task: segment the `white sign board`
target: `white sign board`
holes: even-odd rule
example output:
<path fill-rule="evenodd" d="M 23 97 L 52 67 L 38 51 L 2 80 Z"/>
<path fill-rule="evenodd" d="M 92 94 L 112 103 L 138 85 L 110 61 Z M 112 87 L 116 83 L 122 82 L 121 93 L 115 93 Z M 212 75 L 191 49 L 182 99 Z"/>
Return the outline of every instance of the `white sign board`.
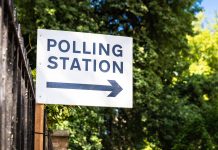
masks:
<path fill-rule="evenodd" d="M 36 99 L 37 103 L 50 104 L 80 105 L 87 106 L 123 107 L 131 108 L 133 104 L 132 98 L 133 98 L 132 56 L 133 51 L 132 38 L 128 37 L 96 34 L 64 31 L 38 29 L 37 42 L 37 66 L 36 89 Z"/>

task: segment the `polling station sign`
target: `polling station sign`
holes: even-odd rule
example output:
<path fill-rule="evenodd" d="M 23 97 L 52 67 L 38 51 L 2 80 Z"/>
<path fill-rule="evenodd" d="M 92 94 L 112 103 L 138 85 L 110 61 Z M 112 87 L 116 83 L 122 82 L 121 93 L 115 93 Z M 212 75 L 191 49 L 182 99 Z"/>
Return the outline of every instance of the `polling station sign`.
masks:
<path fill-rule="evenodd" d="M 133 90 L 132 86 L 133 82 L 132 71 L 132 62 L 133 50 L 132 38 L 128 37 L 86 33 L 63 31 L 42 29 L 38 29 L 37 36 L 37 65 L 36 88 L 36 99 L 37 103 L 48 104 L 59 104 L 72 105 L 91 106 L 114 107 L 120 107 L 131 108 L 133 104 L 132 97 L 133 99 Z"/>

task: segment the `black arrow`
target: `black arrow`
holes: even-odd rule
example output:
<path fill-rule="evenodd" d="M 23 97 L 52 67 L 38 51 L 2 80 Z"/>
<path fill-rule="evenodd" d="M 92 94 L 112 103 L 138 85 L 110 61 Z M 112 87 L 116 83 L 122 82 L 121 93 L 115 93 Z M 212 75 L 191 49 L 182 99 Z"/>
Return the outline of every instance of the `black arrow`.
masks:
<path fill-rule="evenodd" d="M 88 90 L 105 91 L 111 91 L 111 93 L 107 96 L 110 97 L 115 97 L 123 90 L 121 86 L 114 80 L 108 80 L 108 82 L 112 85 L 103 85 L 87 84 L 70 83 L 56 82 L 47 82 L 47 88 L 54 88 L 71 89 Z"/>

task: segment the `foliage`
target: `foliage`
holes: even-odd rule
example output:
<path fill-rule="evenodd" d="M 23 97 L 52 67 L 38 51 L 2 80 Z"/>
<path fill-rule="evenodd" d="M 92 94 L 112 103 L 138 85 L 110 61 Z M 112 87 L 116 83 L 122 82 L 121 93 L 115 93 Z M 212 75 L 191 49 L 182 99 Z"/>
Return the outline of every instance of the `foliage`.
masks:
<path fill-rule="evenodd" d="M 50 105 L 52 106 L 47 106 L 46 111 L 47 111 L 48 123 L 50 129 L 62 129 L 60 130 L 68 129 L 70 132 L 70 148 L 79 150 L 82 149 L 90 150 L 93 149 L 102 149 L 101 139 L 99 133 L 103 130 L 104 117 L 101 113 L 98 108 L 93 109 L 84 107 L 65 106 L 57 105 Z"/>
<path fill-rule="evenodd" d="M 182 1 L 174 0 L 154 0 L 150 1 L 134 0 L 124 0 L 118 2 L 114 0 L 76 0 L 72 1 L 62 0 L 35 0 L 33 4 L 28 0 L 20 1 L 16 0 L 18 16 L 21 23 L 27 47 L 29 47 L 29 57 L 32 63 L 32 68 L 35 67 L 36 28 L 42 28 L 101 33 L 130 36 L 134 39 L 134 109 L 104 108 L 92 108 L 72 106 L 62 106 L 58 105 L 46 106 L 48 115 L 49 127 L 52 129 L 62 129 L 67 128 L 71 131 L 70 146 L 73 149 L 217 149 L 218 134 L 217 133 L 218 118 L 217 114 L 218 108 L 218 82 L 217 62 L 218 36 L 217 26 L 214 27 L 212 31 L 200 28 L 200 22 L 196 22 L 192 24 L 195 15 L 200 9 L 199 5 L 201 1 L 189 0 Z M 203 69 L 199 71 L 200 65 Z M 195 27 L 193 33 L 193 24 Z"/>
<path fill-rule="evenodd" d="M 218 32 L 217 27 L 218 23 L 212 26 L 215 26 L 210 30 L 207 28 L 205 29 L 200 26 L 202 22 L 203 18 L 203 14 L 199 14 L 198 17 L 199 19 L 200 20 L 195 22 L 195 27 L 194 29 L 198 34 L 192 37 L 188 36 L 189 44 L 190 48 L 190 52 L 192 55 L 192 56 L 191 60 L 195 62 L 190 66 L 190 73 L 193 74 L 207 74 L 216 73 L 216 72 L 218 69 L 218 49 L 217 51 L 218 45 Z"/>

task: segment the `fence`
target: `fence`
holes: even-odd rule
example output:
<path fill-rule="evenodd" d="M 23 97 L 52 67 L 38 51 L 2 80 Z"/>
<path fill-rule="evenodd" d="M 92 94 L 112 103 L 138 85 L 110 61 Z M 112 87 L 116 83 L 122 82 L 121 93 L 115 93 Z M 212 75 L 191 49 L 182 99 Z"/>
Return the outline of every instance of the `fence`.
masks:
<path fill-rule="evenodd" d="M 34 88 L 30 72 L 29 63 L 27 57 L 26 51 L 23 43 L 23 39 L 21 35 L 21 29 L 16 20 L 16 13 L 13 8 L 13 4 L 11 0 L 0 0 L 0 150 L 14 149 L 19 150 L 30 150 L 34 149 L 34 123 L 35 101 Z"/>
<path fill-rule="evenodd" d="M 30 70 L 26 52 L 23 43 L 23 39 L 21 35 L 21 31 L 20 27 L 17 23 L 16 18 L 13 7 L 13 2 L 6 0 L 1 0 L 0 7 L 0 69 L 1 73 L 0 74 L 0 150 L 12 149 L 21 150 L 27 149 L 28 150 L 33 149 L 34 143 L 33 144 L 34 132 L 34 119 L 35 98 L 33 84 L 32 79 L 30 74 Z"/>
<path fill-rule="evenodd" d="M 51 137 L 51 134 L 49 130 L 48 131 L 47 122 L 47 114 L 45 110 L 44 113 L 44 129 L 43 144 L 43 150 L 52 150 L 53 148 Z"/>

